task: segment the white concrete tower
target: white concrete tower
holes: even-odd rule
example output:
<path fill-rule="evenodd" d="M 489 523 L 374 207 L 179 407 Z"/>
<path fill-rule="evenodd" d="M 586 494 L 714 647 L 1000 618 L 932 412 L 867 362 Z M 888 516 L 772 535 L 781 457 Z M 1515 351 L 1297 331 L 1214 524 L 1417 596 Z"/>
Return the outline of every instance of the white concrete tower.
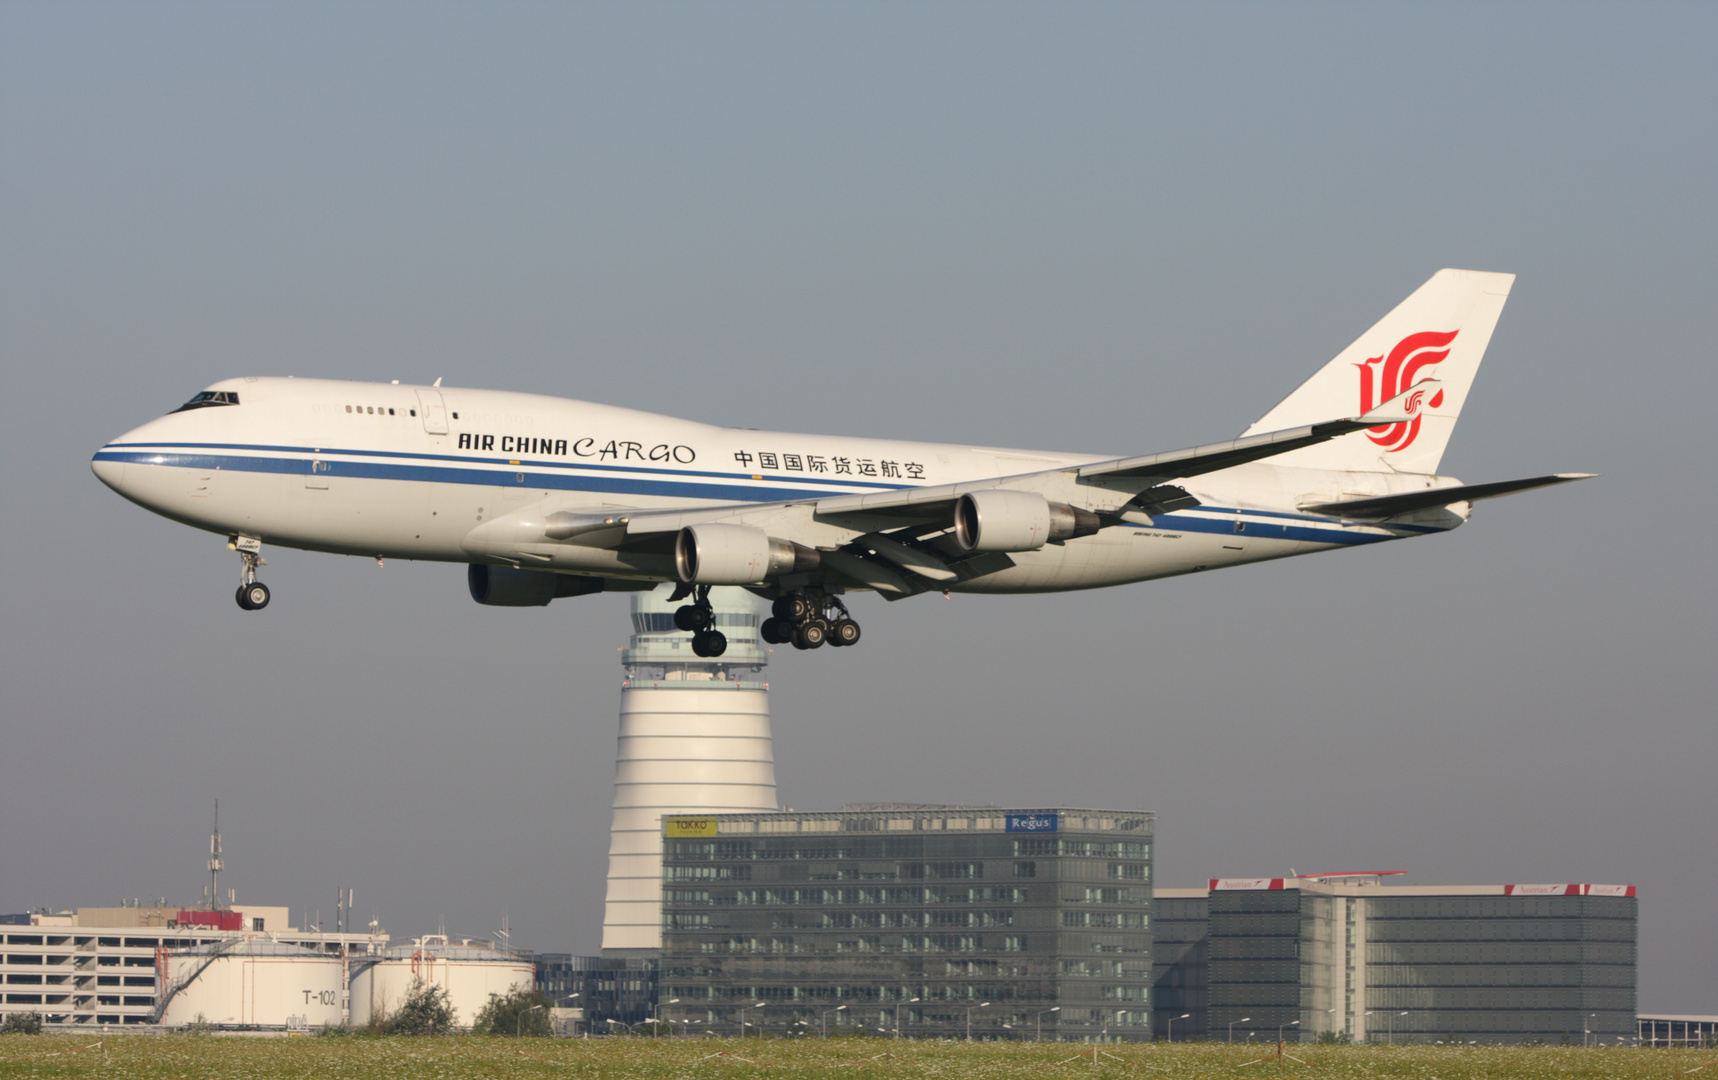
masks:
<path fill-rule="evenodd" d="M 710 594 L 717 629 L 727 636 L 727 649 L 720 658 L 699 659 L 692 652 L 690 634 L 675 629 L 671 586 L 634 594 L 632 602 L 633 637 L 622 658 L 628 675 L 622 689 L 617 767 L 602 948 L 605 957 L 655 956 L 661 947 L 662 815 L 775 810 L 777 805 L 767 686 L 758 675 L 767 661 L 766 646 L 758 639 L 756 597 L 741 588 L 714 588 Z"/>

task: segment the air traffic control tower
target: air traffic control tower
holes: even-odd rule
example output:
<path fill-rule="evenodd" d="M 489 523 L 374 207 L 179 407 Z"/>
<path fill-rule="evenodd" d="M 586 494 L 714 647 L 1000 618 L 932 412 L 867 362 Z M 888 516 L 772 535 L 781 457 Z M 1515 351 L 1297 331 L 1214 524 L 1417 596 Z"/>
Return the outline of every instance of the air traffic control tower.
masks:
<path fill-rule="evenodd" d="M 710 592 L 716 628 L 728 638 L 721 657 L 699 658 L 692 653 L 691 634 L 675 629 L 674 612 L 681 602 L 669 603 L 670 585 L 632 597 L 633 635 L 621 658 L 627 674 L 621 697 L 617 766 L 602 947 L 604 957 L 655 957 L 661 949 L 662 819 L 664 814 L 687 815 L 777 810 L 776 790 L 767 688 L 761 676 L 768 649 L 758 636 L 757 598 L 742 588 L 718 587 Z"/>

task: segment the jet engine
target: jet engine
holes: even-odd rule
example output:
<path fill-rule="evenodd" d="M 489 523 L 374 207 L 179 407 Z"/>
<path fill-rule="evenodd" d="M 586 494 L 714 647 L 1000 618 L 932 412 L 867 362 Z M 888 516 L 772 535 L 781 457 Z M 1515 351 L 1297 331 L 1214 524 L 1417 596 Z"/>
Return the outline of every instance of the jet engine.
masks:
<path fill-rule="evenodd" d="M 1050 501 L 1038 493 L 1005 489 L 990 489 L 963 494 L 957 502 L 954 514 L 954 528 L 957 542 L 965 553 L 1038 551 L 1048 542 L 1095 534 L 1099 529 L 1099 518 L 1090 511 Z"/>
<path fill-rule="evenodd" d="M 676 537 L 675 558 L 677 573 L 682 582 L 704 585 L 742 585 L 755 583 L 784 574 L 814 570 L 820 563 L 819 553 L 814 549 L 786 540 L 771 537 L 759 528 L 728 523 L 700 523 L 682 528 Z"/>
<path fill-rule="evenodd" d="M 602 592 L 604 583 L 601 578 L 558 574 L 549 572 L 471 563 L 468 567 L 468 585 L 472 598 L 480 604 L 491 606 L 544 606 L 554 599 Z"/>

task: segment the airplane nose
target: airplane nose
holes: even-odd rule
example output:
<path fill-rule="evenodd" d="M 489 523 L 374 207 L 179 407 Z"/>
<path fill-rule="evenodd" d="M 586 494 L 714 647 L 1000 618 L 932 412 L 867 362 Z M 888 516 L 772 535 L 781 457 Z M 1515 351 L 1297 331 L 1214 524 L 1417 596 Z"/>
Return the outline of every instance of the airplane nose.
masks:
<path fill-rule="evenodd" d="M 99 480 L 115 491 L 123 493 L 125 466 L 124 461 L 108 460 L 99 453 L 91 462 L 92 470 Z"/>

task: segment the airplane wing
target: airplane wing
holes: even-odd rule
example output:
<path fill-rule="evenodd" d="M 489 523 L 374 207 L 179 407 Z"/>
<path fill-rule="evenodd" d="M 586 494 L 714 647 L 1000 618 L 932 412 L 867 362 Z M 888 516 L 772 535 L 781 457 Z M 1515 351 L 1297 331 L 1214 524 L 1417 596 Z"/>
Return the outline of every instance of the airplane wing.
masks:
<path fill-rule="evenodd" d="M 1376 497 L 1304 505 L 1299 508 L 1312 513 L 1327 514 L 1347 519 L 1380 520 L 1419 510 L 1496 497 L 1541 487 L 1590 478 L 1597 474 L 1570 473 L 1480 484 L 1461 485 Z"/>
<path fill-rule="evenodd" d="M 1200 475 L 1267 458 L 1368 428 L 1410 419 L 1420 400 L 1436 391 L 1439 383 L 1426 379 L 1363 415 L 1163 453 L 1116 459 L 1067 468 L 941 485 L 820 498 L 814 501 L 816 520 L 862 529 L 887 529 L 946 519 L 962 494 L 1004 487 L 1031 489 L 1049 477 L 1072 477 L 1089 484 L 1126 490 L 1132 497 L 1132 508 L 1148 506 L 1161 511 L 1169 501 L 1183 507 L 1197 502 L 1177 487 L 1162 490 L 1169 480 Z M 691 523 L 749 516 L 767 508 L 799 504 L 781 503 L 682 511 L 642 512 L 631 516 L 626 526 L 627 536 L 677 530 Z"/>
<path fill-rule="evenodd" d="M 1175 451 L 945 485 L 765 503 L 594 513 L 561 511 L 540 520 L 538 537 L 551 541 L 661 555 L 672 551 L 673 536 L 687 526 L 715 522 L 750 525 L 819 552 L 823 567 L 893 599 L 1008 568 L 1014 561 L 1005 553 L 966 554 L 947 535 L 957 502 L 964 494 L 997 489 L 1032 491 L 1061 502 L 1072 499 L 1094 508 L 1079 511 L 1102 527 L 1120 524 L 1124 513 L 1139 511 L 1155 515 L 1199 504 L 1197 499 L 1170 481 L 1217 471 L 1317 444 L 1361 430 L 1410 418 L 1422 399 L 1434 392 L 1438 384 L 1427 379 L 1365 414 Z"/>

